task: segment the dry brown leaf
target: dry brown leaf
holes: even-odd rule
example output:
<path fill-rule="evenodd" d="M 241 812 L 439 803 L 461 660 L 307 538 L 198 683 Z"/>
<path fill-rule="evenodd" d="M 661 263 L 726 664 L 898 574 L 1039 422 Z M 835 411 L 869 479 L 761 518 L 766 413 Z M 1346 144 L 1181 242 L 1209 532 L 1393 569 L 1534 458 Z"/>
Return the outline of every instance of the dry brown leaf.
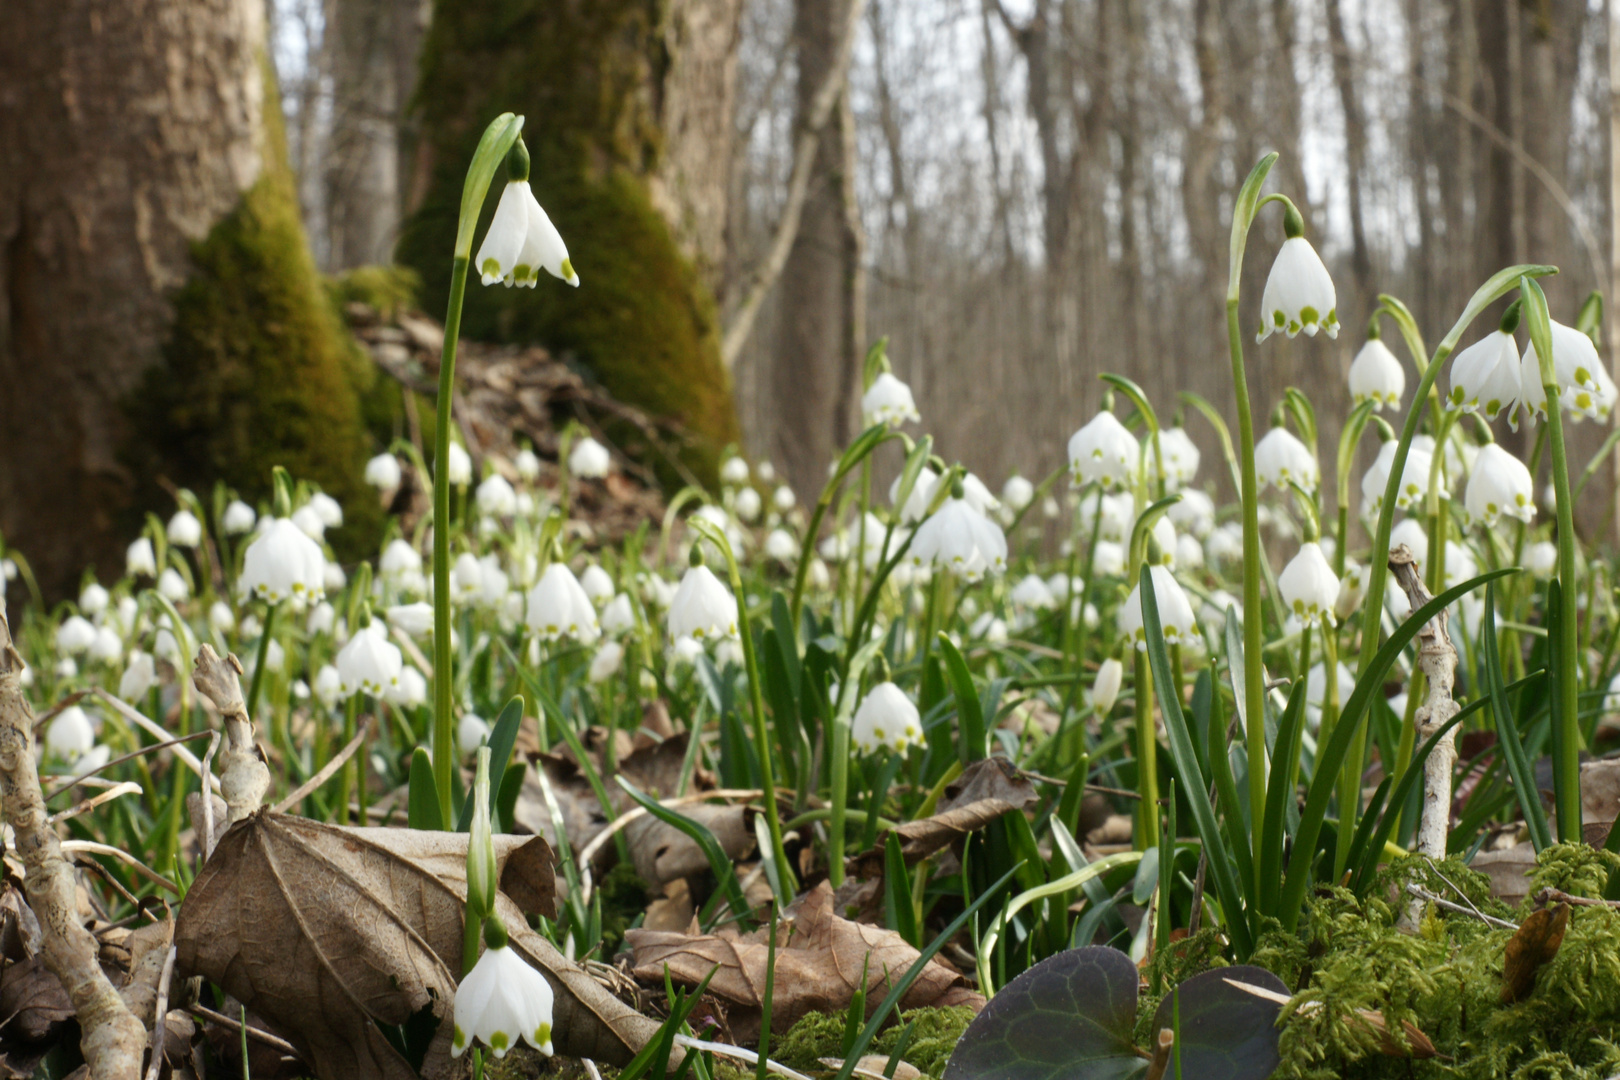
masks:
<path fill-rule="evenodd" d="M 824 882 L 789 906 L 779 927 L 773 998 L 772 1030 L 784 1031 L 805 1014 L 846 1009 L 865 972 L 868 1011 L 875 1010 L 889 987 L 890 977 L 900 978 L 921 954 L 893 931 L 845 920 L 833 912 L 831 886 Z M 769 948 L 769 927 L 745 936 L 726 931 L 710 935 L 630 930 L 625 936 L 633 951 L 633 975 L 641 981 L 662 984 L 666 967 L 674 981 L 694 987 L 718 967 L 706 991 L 727 1003 L 734 1035 L 745 1043 L 758 1033 Z M 984 998 L 967 987 L 962 977 L 937 961 L 931 961 L 899 1002 L 901 1008 L 941 1005 L 983 1006 Z"/>
<path fill-rule="evenodd" d="M 1538 969 L 1556 956 L 1564 938 L 1570 915 L 1570 906 L 1564 902 L 1533 912 L 1525 919 L 1506 945 L 1502 988 L 1499 1000 L 1504 1004 L 1511 1004 L 1528 997 L 1533 990 Z"/>
<path fill-rule="evenodd" d="M 859 1058 L 852 1070 L 853 1074 L 869 1080 L 890 1080 L 885 1074 L 888 1064 L 888 1056 L 879 1054 L 869 1054 Z M 924 1074 L 914 1066 L 902 1060 L 897 1063 L 891 1080 L 920 1080 Z M 826 1057 L 818 1059 L 821 1064 L 837 1071 L 843 1066 L 845 1060 L 834 1057 Z"/>
<path fill-rule="evenodd" d="M 40 955 L 8 965 L 0 973 L 0 1037 L 6 1043 L 35 1043 L 46 1039 L 56 1025 L 63 1023 L 74 1016 L 74 1009 L 58 978 L 46 968 Z"/>
<path fill-rule="evenodd" d="M 323 1080 L 413 1080 L 414 1073 L 377 1026 L 401 1024 L 426 1007 L 442 1020 L 449 1015 L 460 965 L 465 895 L 465 834 L 339 827 L 262 811 L 230 828 L 189 891 L 176 931 L 176 978 L 204 975 L 251 1009 L 298 1048 Z M 554 1028 L 558 1052 L 619 1065 L 626 1063 L 656 1029 L 656 1024 L 629 1009 L 531 930 L 517 904 L 503 892 L 496 901 L 514 948 L 548 977 L 556 997 Z M 540 838 L 501 837 L 496 844 L 504 884 L 515 857 L 525 880 L 533 876 L 534 854 L 517 855 L 526 845 L 544 845 Z M 442 1023 L 424 1062 L 424 1077 L 447 1075 L 450 1026 Z"/>
<path fill-rule="evenodd" d="M 1529 874 L 1536 868 L 1536 854 L 1531 844 L 1520 844 L 1503 850 L 1478 853 L 1469 865 L 1471 869 L 1486 874 L 1490 881 L 1491 894 L 1511 906 L 1516 906 L 1529 894 Z"/>
<path fill-rule="evenodd" d="M 0 888 L 0 962 L 7 960 L 20 961 L 36 955 L 41 947 L 41 930 L 37 919 L 27 902 L 20 884 L 8 874 L 4 883 Z"/>
<path fill-rule="evenodd" d="M 886 837 L 891 832 L 900 838 L 902 856 L 908 866 L 929 857 L 1007 813 L 1018 810 L 1039 799 L 1032 782 L 1005 758 L 988 758 L 970 764 L 958 779 L 947 786 L 937 812 L 930 817 L 905 823 L 880 835 L 873 847 L 849 860 L 847 871 L 850 876 L 859 879 L 880 879 L 884 871 Z"/>
<path fill-rule="evenodd" d="M 653 899 L 647 907 L 641 928 L 650 931 L 680 932 L 691 924 L 696 909 L 689 885 L 684 879 L 666 883 L 663 896 Z"/>
<path fill-rule="evenodd" d="M 1409 1057 L 1423 1059 L 1433 1058 L 1438 1054 L 1432 1042 L 1415 1024 L 1408 1020 L 1402 1022 L 1402 1031 L 1407 1043 L 1404 1047 L 1389 1030 L 1386 1019 L 1380 1010 L 1357 1010 L 1356 1017 L 1365 1028 L 1378 1036 L 1380 1042 L 1379 1053 L 1391 1057 Z"/>

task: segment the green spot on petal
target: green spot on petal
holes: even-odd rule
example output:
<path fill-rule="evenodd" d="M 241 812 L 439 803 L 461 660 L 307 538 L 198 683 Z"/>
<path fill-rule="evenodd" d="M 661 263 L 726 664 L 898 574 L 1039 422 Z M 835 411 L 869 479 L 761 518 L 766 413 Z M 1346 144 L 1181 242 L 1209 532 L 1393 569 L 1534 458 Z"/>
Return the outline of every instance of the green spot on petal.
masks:
<path fill-rule="evenodd" d="M 1273 312 L 1273 322 L 1276 327 L 1281 328 L 1285 327 L 1287 321 L 1284 312 L 1280 309 Z"/>
<path fill-rule="evenodd" d="M 576 275 L 570 259 L 564 258 L 560 265 L 562 276 L 565 281 L 572 281 Z"/>
<path fill-rule="evenodd" d="M 488 258 L 484 262 L 480 267 L 481 273 L 485 275 L 499 277 L 501 273 L 499 262 L 493 258 Z"/>
<path fill-rule="evenodd" d="M 457 1025 L 454 1029 L 453 1045 L 455 1049 L 459 1050 L 465 1047 L 466 1043 L 466 1036 L 463 1030 Z"/>
<path fill-rule="evenodd" d="M 489 1044 L 493 1050 L 503 1053 L 508 1047 L 510 1042 L 508 1037 L 504 1032 L 496 1031 L 489 1038 Z"/>
<path fill-rule="evenodd" d="M 1320 322 L 1319 314 L 1316 309 L 1312 306 L 1307 305 L 1300 310 L 1300 319 L 1305 326 Z"/>

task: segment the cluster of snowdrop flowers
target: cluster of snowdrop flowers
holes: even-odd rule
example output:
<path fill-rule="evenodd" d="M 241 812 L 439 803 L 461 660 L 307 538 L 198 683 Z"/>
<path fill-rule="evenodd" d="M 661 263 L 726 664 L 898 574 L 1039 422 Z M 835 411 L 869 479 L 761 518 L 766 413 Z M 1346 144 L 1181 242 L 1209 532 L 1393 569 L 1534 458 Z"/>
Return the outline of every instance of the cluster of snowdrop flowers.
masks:
<path fill-rule="evenodd" d="M 1254 451 L 1254 462 L 1259 488 L 1274 487 L 1286 494 L 1291 482 L 1308 493 L 1314 492 L 1320 483 L 1319 465 L 1313 451 L 1285 428 L 1275 426 L 1257 442 Z"/>
<path fill-rule="evenodd" d="M 1546 392 L 1539 357 L 1532 342 L 1519 351 L 1515 336 L 1519 315 L 1517 303 L 1508 308 L 1498 329 L 1458 353 L 1452 363 L 1448 407 L 1459 410 L 1479 410 L 1489 422 L 1504 414 L 1516 431 L 1520 408 L 1531 421 L 1546 418 Z M 1576 329 L 1550 319 L 1551 367 L 1561 407 L 1575 418 L 1608 419 L 1618 393 L 1590 337 Z"/>
<path fill-rule="evenodd" d="M 891 681 L 884 681 L 872 687 L 856 711 L 851 725 L 851 738 L 860 753 L 869 754 L 884 748 L 902 754 L 908 747 L 921 744 L 923 733 L 918 709 L 904 691 Z"/>

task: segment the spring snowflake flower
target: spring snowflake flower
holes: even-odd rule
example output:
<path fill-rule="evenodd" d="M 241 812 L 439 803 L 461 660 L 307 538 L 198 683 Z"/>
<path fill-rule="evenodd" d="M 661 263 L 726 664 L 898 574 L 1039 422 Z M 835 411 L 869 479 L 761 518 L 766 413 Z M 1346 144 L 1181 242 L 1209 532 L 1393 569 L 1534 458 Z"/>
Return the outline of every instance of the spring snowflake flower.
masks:
<path fill-rule="evenodd" d="M 423 568 L 423 558 L 408 541 L 395 537 L 385 548 L 379 561 L 379 570 L 383 577 L 396 580 L 409 573 L 420 573 Z"/>
<path fill-rule="evenodd" d="M 785 514 L 794 508 L 797 502 L 796 495 L 790 487 L 784 484 L 776 487 L 772 494 L 772 505 L 780 513 Z"/>
<path fill-rule="evenodd" d="M 709 640 L 734 637 L 738 634 L 737 602 L 729 590 L 706 566 L 698 565 L 688 569 L 669 604 L 668 619 L 668 634 L 671 639 L 688 637 L 700 643 Z"/>
<path fill-rule="evenodd" d="M 188 510 L 182 509 L 172 516 L 167 525 L 166 532 L 169 543 L 177 547 L 196 548 L 202 541 L 202 527 L 200 521 Z"/>
<path fill-rule="evenodd" d="M 886 681 L 873 687 L 854 714 L 850 737 L 860 753 L 867 754 L 885 747 L 896 752 L 903 752 L 910 746 L 922 742 L 922 731 L 918 709 L 905 692 L 892 682 Z"/>
<path fill-rule="evenodd" d="M 1520 354 L 1513 334 L 1499 329 L 1457 354 L 1451 366 L 1451 388 L 1447 403 L 1449 408 L 1466 411 L 1478 409 L 1489 422 L 1505 412 L 1513 429 L 1518 427 L 1518 406 L 1522 398 Z"/>
<path fill-rule="evenodd" d="M 95 640 L 96 628 L 86 619 L 78 615 L 73 615 L 66 619 L 58 628 L 56 634 L 56 645 L 59 651 L 67 655 L 79 655 L 87 651 Z"/>
<path fill-rule="evenodd" d="M 1275 487 L 1284 494 L 1288 493 L 1288 482 L 1292 481 L 1307 492 L 1314 492 L 1319 484 L 1319 467 L 1314 455 L 1308 447 L 1284 427 L 1275 427 L 1259 440 L 1254 449 L 1254 460 L 1259 488 Z"/>
<path fill-rule="evenodd" d="M 252 531 L 258 516 L 251 506 L 240 500 L 233 500 L 225 509 L 221 523 L 224 532 L 228 535 L 241 535 Z"/>
<path fill-rule="evenodd" d="M 611 469 L 612 462 L 611 455 L 607 448 L 590 436 L 586 436 L 575 443 L 568 457 L 569 470 L 577 477 L 599 479 L 606 477 Z"/>
<path fill-rule="evenodd" d="M 1332 625 L 1334 606 L 1340 591 L 1340 581 L 1334 573 L 1319 544 L 1315 542 L 1306 542 L 1277 578 L 1277 585 L 1285 607 L 1306 624 Z"/>
<path fill-rule="evenodd" d="M 1172 491 L 1180 489 L 1194 480 L 1201 463 L 1201 452 L 1183 427 L 1175 427 L 1161 432 L 1158 441 L 1164 457 L 1164 472 L 1167 485 Z M 1153 449 L 1153 441 L 1150 435 L 1145 441 L 1145 448 L 1153 465 L 1157 468 L 1157 456 Z"/>
<path fill-rule="evenodd" d="M 155 663 L 151 655 L 137 649 L 130 652 L 126 665 L 118 686 L 118 697 L 127 702 L 133 703 L 144 697 L 156 682 L 156 672 Z"/>
<path fill-rule="evenodd" d="M 743 487 L 737 492 L 734 503 L 734 509 L 737 517 L 741 520 L 747 522 L 753 522 L 757 520 L 762 510 L 762 500 L 760 494 L 753 487 Z"/>
<path fill-rule="evenodd" d="M 1179 533 L 1190 534 L 1199 539 L 1207 539 L 1215 525 L 1216 510 L 1212 498 L 1201 489 L 1185 488 L 1180 493 L 1182 498 L 1168 509 L 1167 515 Z"/>
<path fill-rule="evenodd" d="M 1188 597 L 1169 569 L 1161 564 L 1150 567 L 1150 576 L 1159 612 L 1164 639 L 1168 645 L 1193 643 L 1196 639 L 1196 619 Z M 1120 632 L 1135 644 L 1139 651 L 1146 651 L 1144 620 L 1139 583 L 1132 590 L 1119 610 L 1118 621 Z"/>
<path fill-rule="evenodd" d="M 324 664 L 316 675 L 312 689 L 317 699 L 328 707 L 332 707 L 343 699 L 342 686 L 342 679 L 336 667 L 330 664 Z"/>
<path fill-rule="evenodd" d="M 303 532 L 312 539 L 318 541 L 322 540 L 327 526 L 321 516 L 312 505 L 306 505 L 294 511 L 290 520 Z"/>
<path fill-rule="evenodd" d="M 1118 658 L 1108 657 L 1100 665 L 1091 690 L 1090 699 L 1093 707 L 1099 716 L 1106 716 L 1111 710 L 1116 701 L 1122 685 L 1123 677 L 1123 664 Z"/>
<path fill-rule="evenodd" d="M 491 734 L 491 726 L 476 714 L 468 712 L 463 714 L 457 725 L 456 737 L 458 753 L 464 758 L 476 752 L 478 748 Z"/>
<path fill-rule="evenodd" d="M 403 477 L 400 463 L 392 453 L 381 453 L 368 460 L 364 473 L 365 482 L 383 492 L 393 491 L 401 485 Z"/>
<path fill-rule="evenodd" d="M 423 601 L 409 604 L 390 606 L 385 612 L 387 623 L 414 638 L 422 638 L 433 632 L 435 619 L 433 606 Z"/>
<path fill-rule="evenodd" d="M 612 578 L 601 566 L 594 563 L 587 567 L 580 581 L 586 595 L 596 604 L 600 604 L 613 598 L 616 592 L 616 588 Z"/>
<path fill-rule="evenodd" d="M 1112 412 L 1103 410 L 1071 437 L 1068 448 L 1071 477 L 1076 485 L 1095 481 L 1105 490 L 1129 486 L 1135 469 L 1139 447 L 1136 439 Z"/>
<path fill-rule="evenodd" d="M 1559 389 L 1561 407 L 1574 416 L 1606 421 L 1616 400 L 1617 390 L 1602 362 L 1591 339 L 1585 333 L 1550 319 L 1553 376 Z M 1523 404 L 1532 421 L 1546 416 L 1546 397 L 1535 347 L 1532 342 L 1524 348 L 1520 372 Z"/>
<path fill-rule="evenodd" d="M 322 492 L 318 492 L 310 497 L 308 506 L 320 520 L 324 528 L 337 528 L 342 526 L 344 518 L 341 504 L 333 497 Z"/>
<path fill-rule="evenodd" d="M 96 631 L 95 637 L 88 650 L 89 659 L 100 662 L 113 663 L 121 659 L 123 652 L 123 643 L 118 633 L 109 627 L 103 626 Z"/>
<path fill-rule="evenodd" d="M 1263 341 L 1274 332 L 1284 332 L 1291 339 L 1302 330 L 1313 338 L 1320 329 L 1330 338 L 1336 338 L 1339 326 L 1336 310 L 1336 291 L 1330 275 L 1317 252 L 1303 236 L 1303 222 L 1291 208 L 1285 217 L 1285 240 L 1272 265 L 1263 293 L 1261 305 L 1262 326 L 1256 336 L 1256 341 Z"/>
<path fill-rule="evenodd" d="M 528 482 L 532 482 L 538 478 L 541 468 L 540 460 L 531 448 L 525 447 L 514 457 L 514 465 L 521 479 Z"/>
<path fill-rule="evenodd" d="M 79 596 L 79 610 L 85 615 L 91 618 L 98 618 L 106 611 L 110 601 L 110 595 L 106 589 L 97 583 L 92 581 L 84 587 Z"/>
<path fill-rule="evenodd" d="M 1017 583 L 1008 596 L 1013 605 L 1033 610 L 1045 610 L 1056 606 L 1058 602 L 1052 590 L 1038 575 L 1030 574 Z"/>
<path fill-rule="evenodd" d="M 221 600 L 213 603 L 209 608 L 208 617 L 210 626 L 222 634 L 228 634 L 234 630 L 236 625 L 235 615 L 230 606 Z"/>
<path fill-rule="evenodd" d="M 418 707 L 426 703 L 428 689 L 425 677 L 413 666 L 407 664 L 402 667 L 397 686 L 385 693 L 384 697 L 389 703 L 409 708 Z"/>
<path fill-rule="evenodd" d="M 587 674 L 588 681 L 594 684 L 599 684 L 608 680 L 618 673 L 621 668 L 624 655 L 624 646 L 617 641 L 607 640 L 599 647 L 590 664 Z"/>
<path fill-rule="evenodd" d="M 1524 565 L 1536 578 L 1544 580 L 1549 579 L 1556 573 L 1558 560 L 1558 550 L 1556 544 L 1550 541 L 1538 541 L 1529 545 L 1524 554 Z"/>
<path fill-rule="evenodd" d="M 719 475 L 722 483 L 731 486 L 739 486 L 747 483 L 749 479 L 749 469 L 747 461 L 739 455 L 733 455 L 722 464 Z"/>
<path fill-rule="evenodd" d="M 498 473 L 493 473 L 477 487 L 475 498 L 480 514 L 491 517 L 509 518 L 516 513 L 517 501 L 515 490 L 509 482 Z"/>
<path fill-rule="evenodd" d="M 908 421 L 919 422 L 920 418 L 909 386 L 889 372 L 882 372 L 862 396 L 861 402 L 864 424 L 868 427 L 880 424 L 893 428 L 898 428 Z"/>
<path fill-rule="evenodd" d="M 914 534 L 909 554 L 914 567 L 931 566 L 952 571 L 969 581 L 978 581 L 986 572 L 999 573 L 1005 570 L 1007 555 L 1006 539 L 1000 527 L 972 507 L 965 499 L 952 496 L 939 511 L 920 524 Z"/>
<path fill-rule="evenodd" d="M 798 544 L 792 534 L 783 529 L 778 528 L 771 531 L 764 542 L 764 552 L 767 557 L 781 563 L 791 563 L 796 559 L 798 552 Z"/>
<path fill-rule="evenodd" d="M 53 719 L 46 732 L 45 747 L 47 754 L 71 764 L 92 751 L 95 743 L 94 727 L 87 713 L 80 706 L 74 705 L 64 709 Z"/>
<path fill-rule="evenodd" d="M 601 634 L 596 610 L 587 593 L 571 570 L 564 563 L 552 562 L 527 597 L 527 624 L 543 641 L 550 642 L 566 637 L 585 643 L 593 641 Z"/>
<path fill-rule="evenodd" d="M 904 505 L 898 505 L 898 499 L 902 477 L 897 476 L 890 486 L 889 495 L 890 502 L 899 512 L 901 520 L 908 523 L 919 521 L 925 516 L 940 476 L 930 467 L 925 465 L 919 472 L 912 489 L 905 501 Z"/>
<path fill-rule="evenodd" d="M 1380 411 L 1384 408 L 1398 409 L 1406 384 L 1405 371 L 1400 362 L 1379 337 L 1370 337 L 1358 353 L 1351 366 L 1348 375 L 1349 390 L 1354 404 L 1372 401 L 1374 411 Z M 1453 381 L 1455 387 L 1456 369 L 1454 364 Z"/>
<path fill-rule="evenodd" d="M 1134 497 L 1126 491 L 1111 495 L 1104 495 L 1094 511 L 1098 536 L 1104 540 L 1116 543 L 1125 543 L 1136 517 Z"/>
<path fill-rule="evenodd" d="M 611 599 L 604 609 L 600 620 L 602 629 L 608 633 L 618 635 L 629 631 L 635 628 L 634 610 L 629 595 L 620 593 Z"/>
<path fill-rule="evenodd" d="M 131 543 L 126 552 L 126 574 L 131 577 L 143 575 L 148 576 L 156 576 L 156 558 L 154 549 L 150 539 L 144 536 Z"/>
<path fill-rule="evenodd" d="M 355 634 L 337 655 L 335 662 L 341 681 L 341 696 L 347 698 L 360 691 L 378 699 L 397 688 L 403 664 L 400 649 L 389 641 L 382 623 L 374 620 Z"/>
<path fill-rule="evenodd" d="M 274 520 L 247 548 L 238 585 L 245 592 L 272 604 L 290 600 L 297 606 L 319 601 L 325 594 L 325 559 L 320 546 L 288 518 Z"/>
<path fill-rule="evenodd" d="M 502 193 L 495 215 L 474 262 L 485 286 L 500 282 L 508 286 L 536 287 L 540 268 L 576 288 L 580 282 L 569 258 L 565 243 L 534 195 L 526 179 L 509 181 Z"/>
<path fill-rule="evenodd" d="M 451 485 L 457 487 L 467 487 L 472 482 L 472 466 L 471 459 L 466 450 L 458 443 L 453 441 L 449 443 L 447 463 L 447 475 Z"/>
<path fill-rule="evenodd" d="M 1396 507 L 1401 510 L 1409 510 L 1420 503 L 1428 491 L 1432 460 L 1431 454 L 1414 441 L 1409 448 L 1397 494 Z M 1384 495 L 1398 445 L 1394 439 L 1381 445 L 1377 458 L 1364 475 L 1362 482 L 1363 511 L 1370 519 L 1381 512 Z"/>
<path fill-rule="evenodd" d="M 165 568 L 159 577 L 157 584 L 157 588 L 160 594 L 175 604 L 182 603 L 190 597 L 191 589 L 182 575 L 173 568 Z"/>
<path fill-rule="evenodd" d="M 454 1032 L 451 1054 L 458 1058 L 474 1040 L 487 1045 L 498 1060 L 521 1039 L 549 1057 L 553 1051 L 552 1037 L 553 992 L 546 977 L 520 957 L 512 948 L 505 944 L 487 948 L 456 991 L 454 1003 Z"/>
<path fill-rule="evenodd" d="M 1015 473 L 1004 483 L 1000 500 L 1015 512 L 1023 511 L 1033 501 L 1035 488 L 1031 481 Z"/>
<path fill-rule="evenodd" d="M 1475 461 L 1465 493 L 1465 506 L 1470 517 L 1489 528 L 1495 526 L 1500 516 L 1505 514 L 1528 524 L 1535 517 L 1534 484 L 1527 467 L 1509 452 L 1494 443 L 1482 447 Z"/>

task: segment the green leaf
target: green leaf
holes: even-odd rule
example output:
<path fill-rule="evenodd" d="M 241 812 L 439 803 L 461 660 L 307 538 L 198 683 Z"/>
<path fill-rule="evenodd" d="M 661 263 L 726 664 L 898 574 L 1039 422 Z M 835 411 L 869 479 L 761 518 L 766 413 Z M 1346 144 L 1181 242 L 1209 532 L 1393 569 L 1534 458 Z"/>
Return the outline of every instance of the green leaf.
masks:
<path fill-rule="evenodd" d="M 900 934 L 914 948 L 920 944 L 920 935 L 911 887 L 911 879 L 905 863 L 898 834 L 891 829 L 885 836 L 885 903 L 886 925 Z"/>
<path fill-rule="evenodd" d="M 1507 700 L 1497 640 L 1494 595 L 1494 585 L 1487 585 L 1482 630 L 1481 651 L 1483 655 L 1486 687 L 1496 724 L 1498 740 L 1533 846 L 1538 853 L 1552 844 L 1552 837 L 1531 764 L 1528 759 L 1513 711 Z"/>
<path fill-rule="evenodd" d="M 1255 216 L 1260 198 L 1260 189 L 1279 155 L 1275 151 L 1261 158 L 1253 168 L 1240 189 L 1234 202 L 1229 257 L 1229 283 L 1228 302 L 1237 300 L 1244 252 L 1248 233 Z"/>
<path fill-rule="evenodd" d="M 869 390 L 879 375 L 890 370 L 890 364 L 886 354 L 886 349 L 889 339 L 886 335 L 877 340 L 868 350 L 863 365 L 863 390 Z"/>
<path fill-rule="evenodd" d="M 488 744 L 491 750 L 490 767 L 490 788 L 498 797 L 503 790 L 505 771 L 510 759 L 524 712 L 524 702 L 522 696 L 514 696 L 503 708 L 492 729 Z M 457 832 L 467 832 L 471 826 L 472 801 L 468 800 L 463 804 L 458 823 Z"/>
<path fill-rule="evenodd" d="M 1263 850 L 1258 882 L 1262 892 L 1261 911 L 1274 911 L 1280 888 L 1282 854 L 1287 811 L 1296 805 L 1296 779 L 1304 729 L 1304 709 L 1307 679 L 1299 678 L 1295 682 L 1279 727 L 1272 759 L 1272 770 L 1268 786 L 1263 828 L 1268 841 Z"/>
<path fill-rule="evenodd" d="M 436 787 L 433 775 L 431 757 L 426 748 L 417 747 L 413 754 L 410 768 L 408 800 L 408 825 L 412 830 L 440 831 L 443 827 Z"/>
<path fill-rule="evenodd" d="M 1247 964 L 1210 970 L 1190 978 L 1161 1000 L 1151 1029 L 1154 1033 L 1167 1028 L 1176 1032 L 1176 1042 L 1167 1077 L 1174 1077 L 1178 1070 L 1188 1080 L 1267 1080 L 1280 1064 L 1278 1017 L 1282 1007 L 1280 1002 L 1257 996 L 1231 984 L 1239 981 L 1286 997 L 1290 993 L 1286 984 L 1271 972 Z"/>
<path fill-rule="evenodd" d="M 1125 376 L 1109 373 L 1103 373 L 1099 377 L 1105 382 L 1119 390 L 1129 398 L 1148 426 L 1150 434 L 1156 434 L 1161 430 L 1158 419 L 1145 393 L 1139 385 Z"/>
<path fill-rule="evenodd" d="M 734 919 L 744 928 L 752 927 L 751 909 L 741 889 L 734 866 L 711 831 L 706 826 L 659 803 L 642 792 L 621 775 L 614 778 L 628 795 L 650 814 L 680 831 L 698 844 L 708 861 L 719 887 L 702 910 L 700 918 L 705 928 L 709 925 L 722 898 L 729 904 Z"/>
<path fill-rule="evenodd" d="M 1144 1072 L 1148 1064 L 1137 1054 L 1133 1039 L 1137 1008 L 1139 972 L 1126 954 L 1108 947 L 1090 946 L 1055 954 L 1026 970 L 997 993 L 964 1032 L 944 1070 L 944 1080 L 1129 1080 Z"/>
<path fill-rule="evenodd" d="M 988 757 L 985 723 L 980 700 L 967 664 L 961 653 L 945 632 L 938 633 L 940 651 L 955 699 L 960 729 L 959 754 L 963 764 Z"/>
<path fill-rule="evenodd" d="M 456 259 L 467 259 L 471 257 L 473 238 L 485 198 L 496 171 L 519 136 L 525 119 L 510 113 L 503 113 L 491 121 L 479 141 L 465 179 L 454 252 Z"/>

